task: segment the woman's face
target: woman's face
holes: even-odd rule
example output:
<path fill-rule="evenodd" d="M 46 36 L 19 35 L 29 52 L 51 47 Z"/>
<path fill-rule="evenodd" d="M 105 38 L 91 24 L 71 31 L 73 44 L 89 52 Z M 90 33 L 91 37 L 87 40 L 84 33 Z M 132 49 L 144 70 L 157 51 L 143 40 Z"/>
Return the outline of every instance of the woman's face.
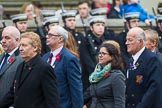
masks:
<path fill-rule="evenodd" d="M 103 66 L 108 65 L 106 64 L 112 60 L 112 58 L 107 51 L 105 47 L 101 47 L 99 51 L 98 56 L 99 64 Z"/>
<path fill-rule="evenodd" d="M 32 4 L 31 4 L 27 6 L 25 10 L 26 15 L 27 13 L 28 19 L 33 19 L 33 12 L 34 10 Z"/>

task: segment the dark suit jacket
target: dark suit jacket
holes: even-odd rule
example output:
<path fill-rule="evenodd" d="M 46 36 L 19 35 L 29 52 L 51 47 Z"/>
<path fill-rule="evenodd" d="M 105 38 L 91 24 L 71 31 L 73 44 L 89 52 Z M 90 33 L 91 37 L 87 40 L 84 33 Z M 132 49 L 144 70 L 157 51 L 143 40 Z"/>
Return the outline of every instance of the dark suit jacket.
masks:
<path fill-rule="evenodd" d="M 11 63 L 7 63 L 7 65 L 1 70 L 0 77 L 0 101 L 1 101 L 5 94 L 9 91 L 11 86 L 14 79 L 15 73 L 16 75 L 16 70 L 19 64 L 23 61 L 19 54 L 19 49 L 18 49 L 10 56 L 14 59 L 13 60 Z M 2 61 L 5 53 L 2 53 L 0 56 L 0 62 Z"/>
<path fill-rule="evenodd" d="M 23 79 L 21 76 L 24 71 L 23 71 L 25 63 L 26 62 L 21 63 L 18 68 L 17 71 L 13 84 L 10 91 L 9 91 L 0 103 L 0 108 L 7 108 L 11 105 L 13 104 L 14 108 L 59 108 L 58 99 L 57 89 L 56 84 L 56 78 L 53 72 L 53 70 L 51 66 L 42 60 L 40 56 L 38 55 L 36 55 L 29 63 L 27 68 L 25 70 L 26 74 L 25 72 Z"/>
<path fill-rule="evenodd" d="M 126 93 L 126 108 L 161 108 L 160 103 L 160 89 L 162 81 L 162 74 L 160 62 L 158 60 L 156 55 L 147 49 L 145 49 L 143 53 L 140 56 L 135 64 L 136 69 L 135 67 L 134 69 L 129 71 L 129 76 L 127 79 L 126 88 L 127 86 Z"/>
<path fill-rule="evenodd" d="M 59 97 L 59 101 L 61 105 L 61 108 L 82 108 L 83 102 L 82 84 L 81 75 L 80 64 L 77 58 L 70 52 L 65 48 L 63 48 L 60 53 L 60 60 L 58 61 L 56 60 L 53 67 L 56 75 L 58 86 Z M 46 54 L 43 57 L 44 60 L 47 61 L 49 57 L 50 53 L 50 52 Z"/>

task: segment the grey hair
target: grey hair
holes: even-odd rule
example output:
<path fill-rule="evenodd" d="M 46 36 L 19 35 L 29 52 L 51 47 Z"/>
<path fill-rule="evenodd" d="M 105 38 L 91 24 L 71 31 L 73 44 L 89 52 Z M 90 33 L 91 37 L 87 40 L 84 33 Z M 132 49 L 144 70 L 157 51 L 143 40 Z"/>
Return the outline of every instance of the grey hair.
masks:
<path fill-rule="evenodd" d="M 138 40 L 142 39 L 145 47 L 146 41 L 146 37 L 144 31 L 139 31 L 136 36 L 136 37 Z"/>
<path fill-rule="evenodd" d="M 67 30 L 65 30 L 62 26 L 58 25 L 52 27 L 52 28 L 56 29 L 59 35 L 63 36 L 66 41 L 68 38 L 68 34 Z"/>

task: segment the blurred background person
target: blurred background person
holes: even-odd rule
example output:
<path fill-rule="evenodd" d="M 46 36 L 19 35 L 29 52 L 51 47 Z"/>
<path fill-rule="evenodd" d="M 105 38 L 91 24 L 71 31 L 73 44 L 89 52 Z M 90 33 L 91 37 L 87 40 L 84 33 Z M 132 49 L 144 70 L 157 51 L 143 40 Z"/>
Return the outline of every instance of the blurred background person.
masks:
<path fill-rule="evenodd" d="M 129 61 L 130 55 L 127 51 L 127 48 L 125 44 L 126 40 L 126 36 L 128 32 L 131 28 L 138 27 L 139 25 L 139 13 L 137 12 L 130 12 L 128 13 L 123 13 L 124 15 L 123 21 L 124 25 L 124 30 L 117 35 L 116 39 L 119 44 L 121 49 L 121 53 L 124 65 L 125 69 L 126 68 Z"/>
<path fill-rule="evenodd" d="M 28 27 L 27 22 L 28 21 L 27 14 L 15 14 L 17 15 L 12 15 L 11 17 L 11 21 L 12 19 L 14 26 L 21 32 L 19 33 L 23 33 L 26 32 Z"/>
<path fill-rule="evenodd" d="M 4 52 L 3 48 L 0 42 L 0 55 Z"/>
<path fill-rule="evenodd" d="M 88 24 L 88 19 L 90 16 L 89 12 L 90 10 L 90 2 L 89 4 L 88 0 L 79 0 L 78 5 L 78 14 L 76 16 L 76 22 L 78 25 L 82 25 L 85 26 L 82 24 Z"/>
<path fill-rule="evenodd" d="M 92 9 L 101 8 L 106 8 L 106 11 L 108 15 L 110 11 L 112 6 L 107 0 L 93 0 L 92 3 L 91 9 L 92 7 Z"/>
<path fill-rule="evenodd" d="M 157 23 L 156 27 L 153 29 L 156 30 L 158 34 L 159 40 L 158 48 L 161 53 L 162 53 L 162 15 L 157 15 L 157 20 L 156 18 Z M 160 9 L 159 9 L 162 13 L 162 8 Z"/>
<path fill-rule="evenodd" d="M 64 46 L 66 48 L 79 59 L 80 59 L 79 53 L 77 47 L 76 42 L 73 36 L 69 31 L 68 33 L 68 38 L 65 43 Z"/>
<path fill-rule="evenodd" d="M 74 38 L 77 45 L 78 51 L 81 52 L 80 49 L 80 47 L 84 44 L 85 40 L 84 35 L 80 32 L 76 31 L 76 19 L 75 19 L 77 11 L 75 10 L 69 10 L 67 11 L 62 13 L 62 20 L 64 24 L 64 28 L 68 31 L 71 32 Z"/>
<path fill-rule="evenodd" d="M 91 84 L 90 86 L 84 94 L 84 104 L 86 104 L 91 98 L 92 100 L 91 108 L 125 108 L 125 92 L 126 88 L 125 83 L 125 77 L 123 73 L 121 71 L 123 67 L 121 56 L 116 47 L 111 44 L 107 43 L 105 43 L 101 45 L 101 46 L 98 53 L 98 63 L 95 68 L 94 72 L 90 75 L 89 80 Z"/>
<path fill-rule="evenodd" d="M 120 5 L 122 5 L 122 0 L 112 0 L 112 6 L 110 12 L 107 16 L 107 18 L 121 18 L 120 13 L 119 15 L 120 9 Z"/>
<path fill-rule="evenodd" d="M 139 3 L 138 0 L 123 0 L 123 5 L 121 5 L 120 10 L 120 15 L 122 16 L 124 10 L 124 13 L 135 12 L 139 12 L 140 13 L 139 16 L 139 20 L 145 22 L 147 25 L 152 26 L 150 23 L 152 22 L 150 22 L 151 20 L 149 19 L 154 19 L 154 16 L 153 15 L 149 15 L 143 8 Z"/>
<path fill-rule="evenodd" d="M 105 27 L 105 18 L 102 16 L 92 16 L 89 20 L 90 29 L 87 34 L 88 34 L 86 38 L 85 36 L 86 40 L 85 42 L 81 47 L 80 58 L 82 66 L 82 72 L 83 82 L 84 80 L 83 85 L 85 91 L 87 87 L 89 87 L 90 84 L 88 80 L 89 76 L 94 69 L 97 63 L 97 57 L 96 57 L 99 50 L 99 46 L 101 45 L 103 41 L 108 40 L 114 40 L 114 36 L 109 34 L 105 35 L 106 34 Z"/>
<path fill-rule="evenodd" d="M 149 29 L 147 30 L 145 30 L 146 42 L 146 48 L 148 48 L 148 49 L 156 54 L 162 65 L 162 53 L 160 53 L 158 49 L 158 45 L 159 39 L 158 34 L 155 30 Z"/>

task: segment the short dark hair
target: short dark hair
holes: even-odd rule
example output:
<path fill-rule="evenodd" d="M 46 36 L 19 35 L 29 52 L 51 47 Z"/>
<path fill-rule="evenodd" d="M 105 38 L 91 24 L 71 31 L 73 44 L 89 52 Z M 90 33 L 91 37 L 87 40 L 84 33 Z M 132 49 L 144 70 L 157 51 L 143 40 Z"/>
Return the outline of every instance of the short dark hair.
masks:
<path fill-rule="evenodd" d="M 115 46 L 109 43 L 105 43 L 101 45 L 100 48 L 105 47 L 107 51 L 112 58 L 112 67 L 110 68 L 115 69 L 121 69 L 122 71 L 123 67 L 123 63 L 122 60 L 121 55 L 118 50 Z"/>
<path fill-rule="evenodd" d="M 162 8 L 162 2 L 160 2 L 159 1 L 157 10 L 158 14 L 161 14 L 162 16 L 162 12 L 160 12 L 158 8 Z"/>
<path fill-rule="evenodd" d="M 90 7 L 90 3 L 86 0 L 79 0 L 78 5 L 78 6 L 82 4 L 87 3 L 88 7 Z"/>

